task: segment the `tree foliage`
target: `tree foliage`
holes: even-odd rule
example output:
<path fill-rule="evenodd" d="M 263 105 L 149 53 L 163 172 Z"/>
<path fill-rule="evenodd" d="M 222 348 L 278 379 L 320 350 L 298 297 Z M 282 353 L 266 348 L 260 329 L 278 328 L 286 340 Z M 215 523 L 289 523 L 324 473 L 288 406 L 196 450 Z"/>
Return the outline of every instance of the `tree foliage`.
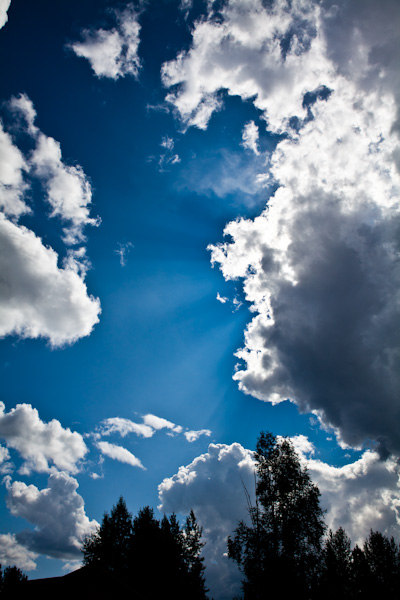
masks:
<path fill-rule="evenodd" d="M 228 555 L 237 562 L 244 575 L 243 588 L 245 599 L 265 598 L 266 591 L 278 590 L 288 595 L 295 592 L 298 597 L 308 597 L 319 564 L 321 552 L 321 542 L 324 531 L 323 513 L 319 504 L 319 490 L 312 482 L 305 467 L 302 466 L 290 440 L 284 438 L 279 440 L 270 433 L 262 432 L 258 440 L 255 454 L 257 478 L 256 485 L 256 506 L 249 506 L 250 525 L 240 521 L 233 538 L 228 538 Z"/>
<path fill-rule="evenodd" d="M 200 554 L 203 546 L 201 539 L 202 532 L 192 511 L 186 520 L 185 526 L 181 528 L 175 514 L 164 516 L 160 523 L 155 517 L 153 509 L 148 506 L 141 509 L 133 519 L 128 511 L 124 500 L 121 497 L 109 515 L 105 513 L 102 523 L 97 532 L 87 538 L 83 545 L 84 565 L 98 565 L 111 572 L 126 583 L 134 583 L 135 597 L 148 599 L 171 595 L 177 600 L 189 598 L 203 600 L 206 595 L 203 559 Z"/>
<path fill-rule="evenodd" d="M 27 581 L 27 577 L 18 567 L 14 566 L 8 566 L 2 571 L 2 566 L 0 563 L 0 593 L 2 597 L 18 597 L 18 588 L 21 583 Z"/>
<path fill-rule="evenodd" d="M 325 527 L 319 501 L 320 493 L 309 477 L 307 470 L 301 463 L 290 441 L 286 438 L 277 438 L 269 433 L 261 433 L 255 451 L 256 468 L 255 505 L 250 504 L 250 496 L 247 492 L 249 520 L 240 522 L 232 537 L 228 537 L 228 554 L 238 565 L 244 575 L 243 584 L 244 600 L 264 599 L 276 593 L 282 596 L 317 600 L 335 598 L 346 600 L 359 599 L 371 596 L 393 600 L 399 598 L 400 586 L 400 549 L 393 538 L 388 538 L 380 532 L 371 530 L 362 548 L 356 545 L 352 551 L 350 538 L 341 526 L 335 533 L 330 529 L 324 540 Z"/>

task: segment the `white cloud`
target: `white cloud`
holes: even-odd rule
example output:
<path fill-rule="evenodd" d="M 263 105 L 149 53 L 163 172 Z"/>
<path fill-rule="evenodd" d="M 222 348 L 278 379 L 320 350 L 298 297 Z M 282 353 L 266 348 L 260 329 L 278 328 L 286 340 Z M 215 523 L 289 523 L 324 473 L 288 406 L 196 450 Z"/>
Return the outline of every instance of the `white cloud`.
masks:
<path fill-rule="evenodd" d="M 213 596 L 220 599 L 227 599 L 238 593 L 239 576 L 233 561 L 229 561 L 224 555 L 227 551 L 226 542 L 227 536 L 233 533 L 239 520 L 247 520 L 247 504 L 245 488 L 249 494 L 250 501 L 254 507 L 255 487 L 253 453 L 236 443 L 229 446 L 221 444 L 210 444 L 208 452 L 196 458 L 191 464 L 181 467 L 173 477 L 165 479 L 159 486 L 160 511 L 187 513 L 192 507 L 204 531 L 207 581 Z M 334 467 L 314 458 L 315 449 L 306 436 L 295 436 L 292 441 L 301 459 L 307 467 L 311 478 L 321 491 L 321 507 L 326 510 L 325 519 L 327 526 L 335 530 L 342 525 L 354 543 L 363 544 L 371 529 L 382 531 L 385 535 L 397 538 L 400 521 L 400 498 L 399 467 L 395 459 L 381 460 L 377 452 L 365 451 L 358 460 L 342 467 Z"/>
<path fill-rule="evenodd" d="M 1 28 L 7 23 L 8 19 L 8 17 L 7 12 L 10 6 L 11 2 L 11 0 L 0 0 L 0 28 Z"/>
<path fill-rule="evenodd" d="M 17 450 L 24 460 L 20 472 L 26 474 L 32 471 L 48 472 L 55 467 L 73 473 L 77 473 L 79 463 L 88 451 L 81 435 L 68 429 L 64 429 L 58 421 L 54 419 L 48 423 L 43 422 L 40 418 L 37 410 L 28 404 L 19 404 L 6 414 L 4 403 L 0 402 L 0 437 L 5 440 L 8 447 Z"/>
<path fill-rule="evenodd" d="M 0 474 L 4 475 L 12 472 L 14 468 L 14 466 L 10 459 L 10 454 L 8 449 L 2 446 L 0 446 Z"/>
<path fill-rule="evenodd" d="M 36 141 L 36 147 L 30 158 L 30 166 L 34 173 L 42 182 L 47 192 L 47 201 L 50 205 L 52 210 L 50 217 L 58 217 L 71 224 L 64 228 L 64 241 L 68 244 L 74 244 L 84 241 L 83 228 L 88 225 L 98 225 L 100 220 L 89 217 L 92 194 L 90 184 L 80 165 L 75 166 L 67 165 L 62 161 L 62 155 L 60 145 L 56 140 L 43 134 L 34 124 L 36 112 L 31 101 L 26 95 L 22 94 L 19 98 L 12 98 L 9 104 L 14 111 L 19 111 L 26 120 L 28 131 Z"/>
<path fill-rule="evenodd" d="M 2 281 L 0 285 L 0 338 L 13 333 L 23 338 L 47 338 L 52 346 L 61 346 L 72 343 L 80 338 L 90 334 L 95 324 L 99 321 L 100 307 L 99 300 L 88 295 L 86 286 L 82 278 L 70 264 L 63 268 L 58 267 L 58 256 L 52 248 L 44 246 L 41 239 L 37 237 L 33 231 L 13 223 L 0 214 L 0 270 L 2 274 Z"/>
<path fill-rule="evenodd" d="M 182 427 L 171 422 L 165 419 L 152 414 L 146 414 L 143 418 L 144 423 L 149 426 L 156 430 L 167 429 L 171 430 L 175 433 L 182 433 Z"/>
<path fill-rule="evenodd" d="M 118 445 L 109 443 L 110 442 L 99 441 L 96 445 L 103 454 L 111 458 L 120 462 L 128 464 L 132 466 L 142 468 L 140 469 L 145 469 L 145 468 L 139 459 L 135 456 L 127 449 Z"/>
<path fill-rule="evenodd" d="M 23 196 L 27 186 L 23 176 L 24 172 L 28 170 L 28 166 L 21 152 L 13 143 L 10 135 L 3 130 L 3 125 L 0 120 L 0 208 L 8 215 L 12 217 L 18 217 L 23 214 L 31 212 L 31 208 L 27 205 Z"/>
<path fill-rule="evenodd" d="M 213 112 L 221 106 L 220 91 L 225 89 L 229 95 L 237 95 L 247 100 L 252 98 L 256 107 L 263 111 L 268 119 L 270 130 L 281 131 L 287 119 L 292 115 L 305 116 L 306 112 L 302 105 L 304 92 L 318 87 L 322 76 L 329 82 L 331 67 L 323 52 L 321 41 L 315 33 L 320 19 L 319 5 L 311 0 L 289 2 L 275 2 L 267 9 L 261 0 L 255 0 L 251 4 L 246 0 L 233 0 L 223 3 L 218 20 L 211 7 L 207 17 L 197 21 L 194 28 L 192 47 L 186 52 L 181 52 L 177 58 L 163 65 L 162 76 L 164 86 L 178 88 L 167 95 L 167 100 L 175 107 L 184 123 L 204 129 Z"/>
<path fill-rule="evenodd" d="M 230 599 L 239 592 L 240 575 L 234 563 L 225 556 L 227 549 L 226 541 L 240 519 L 246 518 L 246 500 L 245 487 L 254 498 L 254 480 L 252 452 L 235 443 L 230 446 L 222 444 L 210 444 L 207 453 L 198 457 L 189 465 L 180 467 L 178 473 L 172 477 L 164 480 L 159 486 L 160 510 L 170 513 L 174 511 L 186 514 L 193 509 L 198 521 L 203 528 L 203 535 L 206 542 L 203 552 L 206 562 L 207 585 L 214 597 Z"/>
<path fill-rule="evenodd" d="M 258 144 L 259 134 L 259 130 L 254 121 L 250 121 L 245 124 L 242 134 L 242 143 L 243 147 L 252 151 L 257 155 L 259 154 Z"/>
<path fill-rule="evenodd" d="M 126 243 L 118 243 L 118 247 L 114 252 L 119 256 L 120 264 L 123 267 L 127 266 L 126 265 L 126 257 L 127 255 L 133 247 L 133 245 L 130 241 Z"/>
<path fill-rule="evenodd" d="M 223 304 L 226 304 L 224 303 L 228 302 L 228 298 L 226 297 L 221 297 L 221 296 L 218 291 L 216 298 L 217 300 Z"/>
<path fill-rule="evenodd" d="M 0 534 L 0 564 L 2 567 L 9 566 L 16 566 L 25 571 L 30 571 L 35 570 L 37 565 L 35 561 L 38 556 L 38 554 L 27 549 L 17 541 L 15 534 Z"/>
<path fill-rule="evenodd" d="M 146 438 L 151 438 L 154 434 L 154 429 L 148 425 L 143 423 L 141 424 L 136 423 L 128 419 L 119 417 L 111 417 L 103 420 L 98 433 L 103 436 L 107 436 L 117 432 L 122 437 L 124 437 L 130 433 L 134 433 L 139 436 Z"/>
<path fill-rule="evenodd" d="M 272 404 L 289 399 L 296 402 L 302 412 L 314 412 L 325 426 L 332 426 L 341 442 L 355 447 L 371 440 L 380 442 L 382 449 L 400 453 L 400 440 L 396 427 L 398 407 L 396 390 L 400 387 L 400 350 L 397 332 L 400 314 L 398 244 L 400 182 L 399 107 L 399 67 L 397 59 L 400 35 L 392 23 L 399 18 L 400 4 L 387 0 L 377 8 L 374 2 L 338 3 L 299 0 L 267 3 L 229 0 L 223 2 L 218 19 L 209 4 L 209 14 L 195 24 L 191 48 L 163 66 L 163 83 L 172 88 L 167 97 L 185 125 L 205 128 L 213 111 L 222 103 L 222 90 L 250 101 L 262 112 L 269 133 L 285 133 L 266 165 L 264 182 L 273 181 L 278 188 L 259 217 L 231 222 L 224 231 L 232 241 L 212 247 L 212 261 L 219 264 L 226 280 L 242 278 L 245 293 L 255 315 L 245 333 L 244 347 L 238 351 L 239 362 L 235 377 L 243 391 Z"/>
<path fill-rule="evenodd" d="M 400 492 L 399 467 L 397 459 L 391 458 L 383 461 L 378 453 L 368 450 L 363 453 L 357 461 L 336 468 L 313 457 L 315 450 L 313 446 L 305 436 L 298 436 L 292 439 L 296 449 L 307 467 L 311 478 L 317 485 L 321 493 L 321 506 L 326 511 L 325 520 L 328 527 L 335 531 L 341 526 L 345 529 L 352 541 L 353 545 L 357 543 L 362 546 L 371 529 L 380 531 L 389 537 L 394 536 L 397 540 L 400 522 Z"/>
<path fill-rule="evenodd" d="M 48 482 L 48 487 L 40 490 L 35 485 L 27 485 L 21 481 L 7 482 L 7 505 L 13 516 L 24 518 L 36 527 L 33 531 L 27 530 L 21 532 L 16 535 L 17 541 L 31 551 L 51 557 L 69 560 L 79 558 L 81 551 L 81 543 L 84 537 L 94 532 L 99 524 L 94 520 L 90 521 L 85 513 L 84 502 L 81 496 L 77 492 L 78 484 L 76 480 L 64 472 L 50 474 Z"/>
<path fill-rule="evenodd" d="M 108 77 L 114 79 L 128 75 L 137 77 L 140 66 L 140 61 L 138 53 L 140 26 L 138 22 L 138 16 L 133 5 L 129 3 L 123 11 L 115 11 L 117 26 L 109 30 L 102 29 L 94 30 L 83 30 L 84 41 L 71 44 L 70 46 L 77 56 L 87 58 L 93 70 L 97 77 Z"/>
<path fill-rule="evenodd" d="M 207 429 L 203 429 L 201 430 L 192 430 L 184 432 L 185 437 L 188 442 L 192 442 L 196 441 L 203 435 L 210 437 L 212 432 L 210 432 L 212 431 Z"/>
<path fill-rule="evenodd" d="M 62 269 L 59 265 L 59 257 L 53 249 L 44 245 L 41 239 L 32 231 L 18 224 L 18 217 L 32 211 L 25 198 L 30 182 L 28 178 L 38 177 L 47 190 L 49 203 L 52 207 L 52 216 L 57 215 L 69 223 L 64 228 L 65 242 L 72 243 L 83 240 L 83 229 L 86 224 L 95 225 L 97 221 L 89 217 L 89 205 L 91 201 L 90 185 L 81 168 L 66 166 L 61 159 L 61 151 L 58 142 L 42 134 L 35 125 L 36 112 L 29 98 L 24 94 L 7 103 L 14 117 L 22 116 L 24 121 L 22 130 L 30 135 L 37 143 L 36 148 L 29 157 L 24 157 L 0 122 L 0 207 L 3 211 L 0 215 L 0 269 L 2 276 L 0 284 L 0 337 L 13 334 L 26 338 L 47 338 L 52 346 L 63 346 L 90 334 L 95 324 L 99 321 L 100 301 L 88 295 L 84 279 L 89 264 L 84 247 L 68 251 Z"/>

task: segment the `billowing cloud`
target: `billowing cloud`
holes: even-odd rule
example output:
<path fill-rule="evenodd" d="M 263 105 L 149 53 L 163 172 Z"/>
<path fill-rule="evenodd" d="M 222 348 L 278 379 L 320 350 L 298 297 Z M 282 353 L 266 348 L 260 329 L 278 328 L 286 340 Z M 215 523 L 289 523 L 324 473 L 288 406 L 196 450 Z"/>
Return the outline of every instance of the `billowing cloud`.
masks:
<path fill-rule="evenodd" d="M 203 552 L 206 562 L 207 584 L 212 594 L 219 598 L 231 598 L 239 592 L 240 575 L 236 567 L 225 555 L 227 551 L 227 536 L 231 534 L 240 519 L 246 518 L 246 489 L 254 498 L 254 470 L 252 452 L 235 443 L 229 446 L 222 444 L 210 444 L 207 453 L 198 457 L 189 465 L 180 467 L 178 473 L 172 477 L 164 480 L 159 486 L 160 510 L 168 513 L 173 512 L 187 514 L 192 508 L 203 530 L 203 535 L 206 542 Z"/>
<path fill-rule="evenodd" d="M 20 469 L 21 473 L 27 474 L 32 471 L 49 472 L 53 467 L 73 473 L 77 473 L 79 463 L 88 451 L 81 435 L 61 426 L 60 422 L 54 419 L 46 424 L 40 418 L 37 410 L 29 404 L 19 404 L 6 414 L 4 403 L 0 402 L 0 436 L 6 443 L 8 448 L 16 449 L 25 462 Z"/>
<path fill-rule="evenodd" d="M 52 138 L 45 136 L 35 125 L 36 112 L 29 98 L 25 94 L 16 98 L 12 98 L 8 105 L 14 116 L 23 118 L 23 129 L 36 143 L 36 149 L 28 156 L 24 156 L 0 122 L 0 237 L 0 337 L 13 334 L 25 338 L 47 338 L 52 346 L 63 346 L 90 334 L 94 326 L 99 321 L 100 301 L 88 295 L 84 279 L 89 264 L 84 247 L 69 250 L 61 268 L 58 254 L 44 243 L 33 231 L 18 223 L 18 218 L 25 213 L 33 212 L 25 197 L 32 178 L 38 178 L 47 191 L 47 199 L 52 208 L 52 216 L 58 216 L 66 224 L 64 228 L 64 242 L 75 243 L 84 239 L 83 226 L 98 224 L 89 215 L 91 192 L 89 183 L 80 166 L 68 166 L 63 163 L 59 144 Z"/>
<path fill-rule="evenodd" d="M 314 459 L 308 459 L 307 464 L 310 475 L 321 491 L 321 505 L 326 511 L 326 524 L 334 531 L 343 526 L 354 544 L 362 545 L 371 529 L 381 531 L 388 537 L 394 536 L 397 540 L 400 521 L 400 503 L 399 466 L 396 460 L 392 459 L 382 460 L 377 452 L 366 451 L 358 460 L 342 467 L 335 467 Z"/>
<path fill-rule="evenodd" d="M 139 459 L 130 452 L 130 451 L 123 447 L 118 445 L 103 441 L 99 441 L 96 445 L 103 454 L 108 457 L 123 463 L 129 464 L 129 465 L 143 469 L 145 468 Z"/>
<path fill-rule="evenodd" d="M 85 29 L 82 33 L 84 41 L 72 43 L 70 46 L 77 56 L 86 58 L 89 62 L 97 77 L 108 77 L 114 79 L 128 75 L 137 77 L 140 66 L 140 61 L 138 53 L 140 26 L 137 12 L 132 4 L 128 4 L 124 10 L 114 12 L 117 23 L 113 29 Z"/>
<path fill-rule="evenodd" d="M 3 125 L 0 120 L 0 208 L 7 216 L 16 217 L 31 211 L 23 196 L 27 186 L 24 180 L 24 171 L 28 170 L 27 164 L 21 152 L 13 143 L 10 135 L 3 129 Z"/>
<path fill-rule="evenodd" d="M 94 532 L 99 524 L 94 520 L 90 521 L 85 513 L 84 502 L 81 496 L 77 492 L 78 484 L 76 480 L 64 472 L 50 474 L 48 482 L 48 487 L 40 490 L 36 486 L 17 481 L 12 482 L 8 479 L 7 486 L 8 491 L 7 500 L 7 505 L 12 515 L 25 519 L 35 526 L 34 530 L 26 530 L 16 534 L 17 541 L 29 550 L 55 558 L 68 560 L 78 558 L 81 554 L 81 544 L 84 537 Z"/>
<path fill-rule="evenodd" d="M 2 567 L 9 566 L 16 566 L 25 571 L 30 571 L 35 570 L 37 565 L 35 561 L 37 560 L 38 554 L 29 550 L 18 542 L 14 534 L 0 534 L 0 563 Z"/>
<path fill-rule="evenodd" d="M 253 453 L 236 443 L 229 446 L 221 444 L 210 444 L 208 452 L 198 457 L 189 465 L 180 467 L 174 476 L 163 481 L 159 486 L 160 509 L 167 512 L 187 513 L 192 507 L 204 531 L 205 542 L 204 553 L 206 559 L 208 584 L 214 597 L 227 599 L 238 593 L 239 574 L 234 564 L 225 557 L 227 536 L 232 534 L 240 520 L 246 520 L 248 505 L 245 490 L 247 490 L 249 502 L 254 506 L 255 479 Z M 363 544 L 371 529 L 382 531 L 387 536 L 397 536 L 400 519 L 400 498 L 399 467 L 395 459 L 382 460 L 376 452 L 366 451 L 354 462 L 341 467 L 334 467 L 315 458 L 315 448 L 306 436 L 295 436 L 292 441 L 296 450 L 321 492 L 321 507 L 326 510 L 325 523 L 335 531 L 340 526 L 344 527 L 354 544 Z"/>
<path fill-rule="evenodd" d="M 8 19 L 8 17 L 7 12 L 10 6 L 11 2 L 11 0 L 0 0 L 0 28 L 1 28 L 7 23 Z"/>
<path fill-rule="evenodd" d="M 231 222 L 224 231 L 231 241 L 211 247 L 213 264 L 219 264 L 225 279 L 242 279 L 245 295 L 255 315 L 245 333 L 244 347 L 237 352 L 240 362 L 234 377 L 243 391 L 265 401 L 275 403 L 290 399 L 304 412 L 314 412 L 325 427 L 332 427 L 341 443 L 356 446 L 373 441 L 380 443 L 382 451 L 400 452 L 400 437 L 396 427 L 400 384 L 399 307 L 400 272 L 398 232 L 400 224 L 399 198 L 400 194 L 398 125 L 399 33 L 392 23 L 399 18 L 399 3 L 387 0 L 377 8 L 374 2 L 338 3 L 307 1 L 274 2 L 226 0 L 218 14 L 211 12 L 195 24 L 191 48 L 163 66 L 163 82 L 172 89 L 166 96 L 185 125 L 206 128 L 211 115 L 223 101 L 222 91 L 249 100 L 262 112 L 268 133 L 284 133 L 271 156 L 264 175 L 278 187 L 259 217 Z"/>
<path fill-rule="evenodd" d="M 0 270 L 2 274 L 0 285 L 0 338 L 13 333 L 23 338 L 47 338 L 52 346 L 63 346 L 90 334 L 95 324 L 99 321 L 100 305 L 99 300 L 88 295 L 86 286 L 81 275 L 77 271 L 77 266 L 75 261 L 63 268 L 58 267 L 58 255 L 52 248 L 44 246 L 41 239 L 31 230 L 13 223 L 0 214 Z"/>

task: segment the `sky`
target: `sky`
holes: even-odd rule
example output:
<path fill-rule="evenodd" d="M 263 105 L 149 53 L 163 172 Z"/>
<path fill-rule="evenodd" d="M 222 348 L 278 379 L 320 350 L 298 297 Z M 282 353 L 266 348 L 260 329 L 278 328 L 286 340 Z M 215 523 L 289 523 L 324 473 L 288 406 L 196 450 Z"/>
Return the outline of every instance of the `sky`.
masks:
<path fill-rule="evenodd" d="M 253 452 L 260 430 L 290 438 L 318 488 L 328 528 L 344 527 L 354 543 L 361 543 L 372 527 L 400 540 L 400 335 L 400 208 L 400 3 L 396 0 L 147 0 L 126 2 L 107 0 L 0 0 L 0 380 L 0 563 L 17 565 L 33 578 L 61 575 L 80 566 L 82 539 L 93 531 L 122 494 L 132 514 L 149 504 L 158 516 L 175 512 L 181 520 L 193 509 L 203 529 L 207 584 L 215 600 L 229 599 L 240 592 L 240 573 L 226 556 L 226 538 L 246 515 L 246 491 L 254 488 Z"/>

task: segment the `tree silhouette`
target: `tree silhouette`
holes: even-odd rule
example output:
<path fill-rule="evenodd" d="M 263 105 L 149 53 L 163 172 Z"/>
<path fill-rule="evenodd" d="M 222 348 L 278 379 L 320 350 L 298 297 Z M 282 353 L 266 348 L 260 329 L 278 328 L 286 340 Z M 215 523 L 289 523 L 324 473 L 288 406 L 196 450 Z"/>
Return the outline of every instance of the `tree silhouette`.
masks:
<path fill-rule="evenodd" d="M 19 585 L 24 582 L 28 579 L 26 575 L 16 566 L 7 566 L 3 571 L 0 563 L 0 593 L 2 597 L 11 597 L 15 598 L 18 597 L 19 589 Z"/>
<path fill-rule="evenodd" d="M 245 600 L 265 598 L 266 592 L 273 593 L 278 592 L 288 597 L 292 593 L 301 598 L 308 598 L 315 579 L 321 555 L 321 542 L 324 531 L 323 513 L 319 504 L 319 490 L 312 482 L 305 467 L 302 466 L 290 440 L 283 438 L 278 439 L 270 433 L 262 432 L 257 442 L 255 455 L 257 479 L 256 488 L 256 506 L 249 506 L 250 526 L 241 520 L 232 539 L 228 537 L 228 555 L 237 562 L 244 575 L 243 586 Z"/>
<path fill-rule="evenodd" d="M 369 568 L 370 574 L 369 580 L 371 593 L 380 595 L 386 598 L 398 598 L 400 579 L 399 565 L 400 557 L 399 549 L 396 544 L 393 537 L 389 539 L 380 532 L 371 530 L 369 535 L 364 544 L 364 554 Z"/>
<path fill-rule="evenodd" d="M 340 598 L 344 600 L 351 598 L 353 593 L 352 586 L 352 562 L 351 541 L 342 526 L 334 533 L 330 529 L 324 545 L 322 557 L 320 593 L 324 598 Z"/>
<path fill-rule="evenodd" d="M 124 582 L 133 585 L 136 600 L 154 599 L 170 595 L 176 600 L 184 600 L 188 598 L 202 600 L 206 598 L 206 594 L 203 559 L 200 555 L 203 544 L 201 540 L 201 530 L 192 511 L 188 517 L 184 529 L 180 527 L 175 514 L 168 519 L 165 515 L 160 523 L 155 517 L 153 508 L 147 506 L 139 510 L 133 521 L 122 496 L 109 515 L 105 513 L 102 523 L 98 531 L 86 539 L 83 545 L 84 565 L 97 565 L 103 567 Z"/>
<path fill-rule="evenodd" d="M 128 511 L 124 500 L 121 496 L 118 502 L 112 509 L 110 515 L 105 513 L 99 530 L 87 538 L 83 544 L 83 561 L 85 565 L 96 564 L 108 570 L 113 573 L 123 577 L 127 575 L 131 549 L 132 523 L 132 519 L 131 515 Z"/>

